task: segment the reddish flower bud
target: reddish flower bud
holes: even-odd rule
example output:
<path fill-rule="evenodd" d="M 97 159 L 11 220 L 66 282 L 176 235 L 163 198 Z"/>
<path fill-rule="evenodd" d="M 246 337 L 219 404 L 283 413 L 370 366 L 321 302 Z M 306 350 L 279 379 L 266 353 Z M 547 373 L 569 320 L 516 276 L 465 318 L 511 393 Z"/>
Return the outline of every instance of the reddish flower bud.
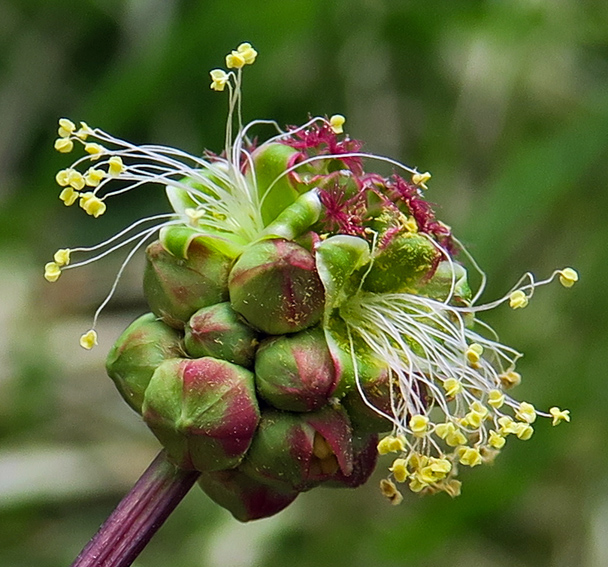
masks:
<path fill-rule="evenodd" d="M 152 243 L 146 250 L 147 263 L 144 275 L 144 291 L 151 310 L 166 323 L 175 328 L 183 328 L 185 322 L 199 309 L 228 299 L 227 279 L 232 260 L 220 252 L 209 247 L 199 239 L 194 238 L 187 248 L 187 258 L 180 258 L 168 253 L 159 241 Z"/>
<path fill-rule="evenodd" d="M 218 504 L 230 511 L 237 520 L 244 522 L 269 517 L 279 512 L 293 502 L 299 493 L 295 491 L 283 491 L 260 482 L 249 477 L 240 470 L 236 469 L 206 473 L 202 474 L 198 482 L 207 495 Z"/>
<path fill-rule="evenodd" d="M 259 427 L 251 447 L 241 468 L 246 474 L 259 481 L 279 489 L 300 491 L 309 489 L 327 480 L 334 478 L 340 473 L 348 478 L 353 472 L 352 432 L 350 422 L 344 410 L 327 406 L 319 411 L 299 414 L 269 410 L 262 415 Z"/>
<path fill-rule="evenodd" d="M 253 366 L 258 334 L 236 314 L 227 301 L 198 310 L 190 319 L 186 326 L 184 340 L 186 352 L 194 358 L 209 356 L 247 367 Z"/>
<path fill-rule="evenodd" d="M 181 355 L 181 339 L 178 333 L 173 329 L 157 319 L 153 313 L 149 313 L 140 317 L 129 326 L 122 334 L 109 352 L 106 362 L 107 373 L 111 377 L 120 393 L 127 403 L 140 414 L 145 391 L 156 368 L 164 361 Z"/>
<path fill-rule="evenodd" d="M 378 449 L 377 451 L 378 437 L 375 433 L 353 437 L 353 468 L 352 473 L 348 476 L 339 471 L 333 479 L 327 481 L 324 485 L 331 488 L 355 488 L 365 483 L 374 471 L 378 458 Z"/>
<path fill-rule="evenodd" d="M 237 466 L 249 447 L 259 420 L 259 411 L 255 395 L 253 375 L 250 371 L 228 362 L 208 357 L 193 360 L 181 359 L 169 360 L 160 365 L 153 375 L 145 394 L 143 406 L 143 417 L 149 427 L 163 445 L 174 462 L 182 468 L 198 470 L 202 472 L 222 470 Z"/>
<path fill-rule="evenodd" d="M 323 331 L 317 327 L 296 334 L 270 338 L 263 341 L 257 351 L 255 363 L 256 384 L 258 391 L 270 404 L 279 409 L 294 411 L 310 411 L 325 405 L 336 387 L 337 379 L 333 364 Z"/>
<path fill-rule="evenodd" d="M 314 257 L 306 250 L 293 242 L 281 239 L 270 239 L 261 241 L 247 248 L 235 264 L 229 276 L 230 301 L 234 310 L 241 314 L 250 324 L 266 333 L 276 335 L 296 332 L 307 328 L 317 323 L 323 314 L 324 304 L 324 288 L 316 269 Z"/>

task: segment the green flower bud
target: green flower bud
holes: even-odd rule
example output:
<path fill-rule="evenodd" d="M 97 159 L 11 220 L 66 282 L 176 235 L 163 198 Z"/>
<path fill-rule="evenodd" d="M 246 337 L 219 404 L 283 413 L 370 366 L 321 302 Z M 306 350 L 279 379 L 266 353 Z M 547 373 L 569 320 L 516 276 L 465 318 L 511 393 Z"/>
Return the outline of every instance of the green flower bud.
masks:
<path fill-rule="evenodd" d="M 218 504 L 230 511 L 235 518 L 242 522 L 269 517 L 281 511 L 295 500 L 300 492 L 280 490 L 251 478 L 238 469 L 203 473 L 199 479 L 198 483 L 208 496 Z"/>
<path fill-rule="evenodd" d="M 254 479 L 279 489 L 301 491 L 310 489 L 327 480 L 334 478 L 340 473 L 348 478 L 353 472 L 352 430 L 347 414 L 342 408 L 326 406 L 320 411 L 304 413 L 292 413 L 269 410 L 263 413 L 258 430 L 245 460 L 241 466 L 241 470 Z"/>
<path fill-rule="evenodd" d="M 428 282 L 418 288 L 419 293 L 440 301 L 445 301 L 452 289 L 453 304 L 467 305 L 471 299 L 472 293 L 468 283 L 466 269 L 461 265 L 455 262 L 442 261 L 438 265 L 432 277 Z"/>
<path fill-rule="evenodd" d="M 172 460 L 180 467 L 205 472 L 232 468 L 238 465 L 249 447 L 259 420 L 259 410 L 255 395 L 253 375 L 250 371 L 228 362 L 208 357 L 193 360 L 183 359 L 168 360 L 161 364 L 154 373 L 145 394 L 143 406 L 143 418 L 149 427 L 166 449 Z"/>
<path fill-rule="evenodd" d="M 258 341 L 257 338 L 258 334 L 248 325 L 244 323 L 231 307 L 229 302 L 224 302 L 200 309 L 192 316 L 186 326 L 184 343 L 186 351 L 193 358 L 209 356 L 223 360 L 246 367 L 252 367 Z"/>
<path fill-rule="evenodd" d="M 166 323 L 175 328 L 183 328 L 185 323 L 198 309 L 228 300 L 227 279 L 232 261 L 229 257 L 208 246 L 200 239 L 194 238 L 189 245 L 185 259 L 171 254 L 158 241 L 151 244 L 146 251 L 147 262 L 144 275 L 144 291 L 151 310 Z"/>
<path fill-rule="evenodd" d="M 337 382 L 336 375 L 324 333 L 320 328 L 313 328 L 291 335 L 268 338 L 261 343 L 256 356 L 255 364 L 256 384 L 258 391 L 270 404 L 279 409 L 294 411 L 310 411 L 325 405 L 336 387 Z"/>
<path fill-rule="evenodd" d="M 149 313 L 140 317 L 129 326 L 122 334 L 109 352 L 106 362 L 107 373 L 114 382 L 118 390 L 127 403 L 140 414 L 144 397 L 144 393 L 156 368 L 165 360 L 183 355 L 180 335 L 173 329 L 157 319 L 153 313 Z"/>
<path fill-rule="evenodd" d="M 298 151 L 287 145 L 275 142 L 262 145 L 254 151 L 252 156 L 258 193 L 263 200 L 261 210 L 264 224 L 267 225 L 275 219 L 282 211 L 296 200 L 299 194 L 297 189 L 292 183 L 289 175 L 283 175 L 288 167 L 291 159 Z"/>
<path fill-rule="evenodd" d="M 439 255 L 438 251 L 428 238 L 416 233 L 406 233 L 395 236 L 374 255 L 373 265 L 366 277 L 363 284 L 364 289 L 377 293 L 395 293 L 406 291 L 420 282 L 423 277 L 428 274 L 437 261 Z"/>
<path fill-rule="evenodd" d="M 271 239 L 258 242 L 246 249 L 234 266 L 229 277 L 230 301 L 234 310 L 244 316 L 248 323 L 266 333 L 276 335 L 296 332 L 307 328 L 317 323 L 323 314 L 324 304 L 324 288 L 316 270 L 314 257 L 306 250 L 293 242 L 281 239 Z"/>

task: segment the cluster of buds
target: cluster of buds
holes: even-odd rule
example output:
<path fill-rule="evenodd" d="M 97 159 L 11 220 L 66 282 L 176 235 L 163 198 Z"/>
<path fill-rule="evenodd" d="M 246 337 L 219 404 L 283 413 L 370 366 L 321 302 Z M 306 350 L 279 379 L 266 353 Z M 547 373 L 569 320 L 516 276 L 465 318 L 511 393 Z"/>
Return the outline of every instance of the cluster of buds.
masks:
<path fill-rule="evenodd" d="M 514 367 L 521 354 L 498 341 L 494 332 L 476 318 L 479 313 L 506 303 L 513 309 L 525 307 L 537 286 L 557 279 L 568 288 L 579 278 L 572 268 L 559 269 L 542 282 L 527 273 L 502 299 L 479 305 L 483 286 L 474 293 L 468 285 L 467 266 L 478 267 L 448 226 L 438 221 L 423 195 L 431 176 L 391 159 L 363 152 L 361 143 L 343 134 L 344 117 L 314 118 L 302 126 L 281 130 L 275 123 L 262 120 L 241 124 L 241 68 L 254 62 L 258 53 L 246 42 L 226 56 L 228 71 L 213 69 L 211 89 L 230 92 L 225 152 L 200 158 L 170 147 L 131 144 L 83 124 L 79 127 L 62 118 L 56 148 L 63 153 L 82 143 L 86 155 L 56 176 L 65 205 L 76 202 L 94 218 L 104 213 L 109 198 L 147 183 L 164 184 L 174 212 L 141 219 L 97 247 L 59 250 L 44 272 L 48 281 L 56 281 L 63 270 L 89 263 L 123 247 L 132 245 L 108 295 L 95 314 L 93 328 L 82 335 L 81 346 L 91 349 L 96 342 L 95 322 L 114 292 L 127 261 L 147 243 L 144 290 L 151 312 L 139 318 L 122 334 L 108 356 L 107 371 L 128 404 L 139 413 L 179 467 L 200 471 L 200 484 L 210 497 L 244 521 L 273 515 L 293 501 L 299 493 L 317 486 L 354 487 L 366 482 L 375 467 L 378 454 L 396 454 L 380 490 L 395 505 L 403 498 L 396 484 L 407 483 L 413 492 L 459 494 L 461 482 L 456 479 L 459 466 L 472 467 L 493 460 L 508 438 L 530 439 L 537 416 L 569 421 L 568 410 L 537 411 L 529 402 L 518 402 L 506 392 L 521 380 Z M 249 129 L 258 124 L 274 125 L 278 133 L 259 146 L 248 138 Z M 364 165 L 373 159 L 394 166 L 389 178 L 365 170 Z M 123 183 L 114 191 L 106 189 L 115 178 Z M 86 255 L 81 262 L 69 264 L 73 254 Z M 97 164 L 81 174 L 83 164 L 89 160 Z"/>

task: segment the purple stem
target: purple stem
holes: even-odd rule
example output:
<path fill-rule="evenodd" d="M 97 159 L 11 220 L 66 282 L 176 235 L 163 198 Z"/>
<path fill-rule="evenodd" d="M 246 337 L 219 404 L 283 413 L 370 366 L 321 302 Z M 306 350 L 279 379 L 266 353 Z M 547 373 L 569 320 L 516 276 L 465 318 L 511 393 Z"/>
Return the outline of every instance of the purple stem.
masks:
<path fill-rule="evenodd" d="M 198 472 L 179 469 L 167 460 L 165 452 L 161 451 L 131 490 L 123 499 L 75 560 L 71 567 L 129 567 L 152 537 L 187 493 L 199 476 Z"/>

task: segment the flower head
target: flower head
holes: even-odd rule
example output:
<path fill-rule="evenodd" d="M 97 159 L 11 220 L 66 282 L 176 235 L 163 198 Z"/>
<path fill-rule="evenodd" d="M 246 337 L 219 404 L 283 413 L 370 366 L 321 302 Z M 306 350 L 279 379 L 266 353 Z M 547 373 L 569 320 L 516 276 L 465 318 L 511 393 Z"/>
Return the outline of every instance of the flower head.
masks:
<path fill-rule="evenodd" d="M 99 129 L 61 119 L 55 149 L 65 154 L 80 146 L 83 155 L 55 176 L 65 206 L 76 203 L 94 219 L 107 212 L 112 197 L 148 184 L 163 184 L 173 211 L 138 220 L 100 245 L 59 250 L 45 268 L 45 279 L 55 282 L 63 271 L 85 265 L 125 247 L 131 246 L 106 299 L 95 314 L 92 328 L 80 338 L 84 349 L 96 345 L 95 322 L 114 292 L 127 262 L 148 243 L 144 290 L 153 314 L 138 322 L 116 346 L 109 372 L 178 462 L 212 473 L 202 484 L 243 518 L 264 516 L 266 508 L 253 506 L 249 499 L 254 492 L 270 500 L 269 509 L 280 509 L 302 491 L 323 482 L 352 487 L 368 478 L 378 453 L 393 455 L 388 478 L 382 481 L 381 492 L 395 505 L 403 499 L 397 484 L 406 484 L 412 492 L 460 494 L 459 468 L 489 463 L 510 437 L 529 440 L 537 417 L 551 417 L 554 424 L 571 419 L 567 409 L 538 410 L 527 401 L 517 401 L 506 391 L 522 381 L 515 365 L 522 354 L 499 341 L 496 333 L 478 318 L 485 311 L 507 304 L 515 310 L 527 306 L 536 288 L 557 279 L 568 288 L 579 279 L 573 268 L 562 268 L 540 282 L 528 273 L 500 299 L 480 304 L 483 283 L 475 293 L 468 284 L 468 268 L 479 270 L 476 263 L 423 197 L 431 176 L 391 159 L 362 151 L 362 144 L 343 133 L 344 116 L 314 117 L 301 126 L 284 129 L 265 119 L 242 124 L 241 99 L 242 68 L 256 61 L 257 51 L 244 42 L 225 57 L 228 70 L 211 70 L 212 90 L 229 92 L 225 151 L 197 157 L 172 147 L 130 144 Z M 277 134 L 261 144 L 251 143 L 250 130 L 261 124 L 275 127 Z M 229 426 L 243 429 L 237 451 L 224 437 Z M 388 178 L 368 170 L 373 161 L 393 167 Z M 212 420 L 200 407 L 223 398 Z M 259 431 L 254 434 L 258 418 L 256 391 L 264 400 Z M 167 347 L 149 354 L 149 336 Z M 390 430 L 390 434 L 377 444 L 376 434 Z M 212 379 L 216 371 L 226 378 L 222 384 Z M 238 466 L 238 472 L 215 475 Z M 246 421 L 238 413 L 247 406 Z M 210 470 L 209 455 L 217 462 Z"/>

